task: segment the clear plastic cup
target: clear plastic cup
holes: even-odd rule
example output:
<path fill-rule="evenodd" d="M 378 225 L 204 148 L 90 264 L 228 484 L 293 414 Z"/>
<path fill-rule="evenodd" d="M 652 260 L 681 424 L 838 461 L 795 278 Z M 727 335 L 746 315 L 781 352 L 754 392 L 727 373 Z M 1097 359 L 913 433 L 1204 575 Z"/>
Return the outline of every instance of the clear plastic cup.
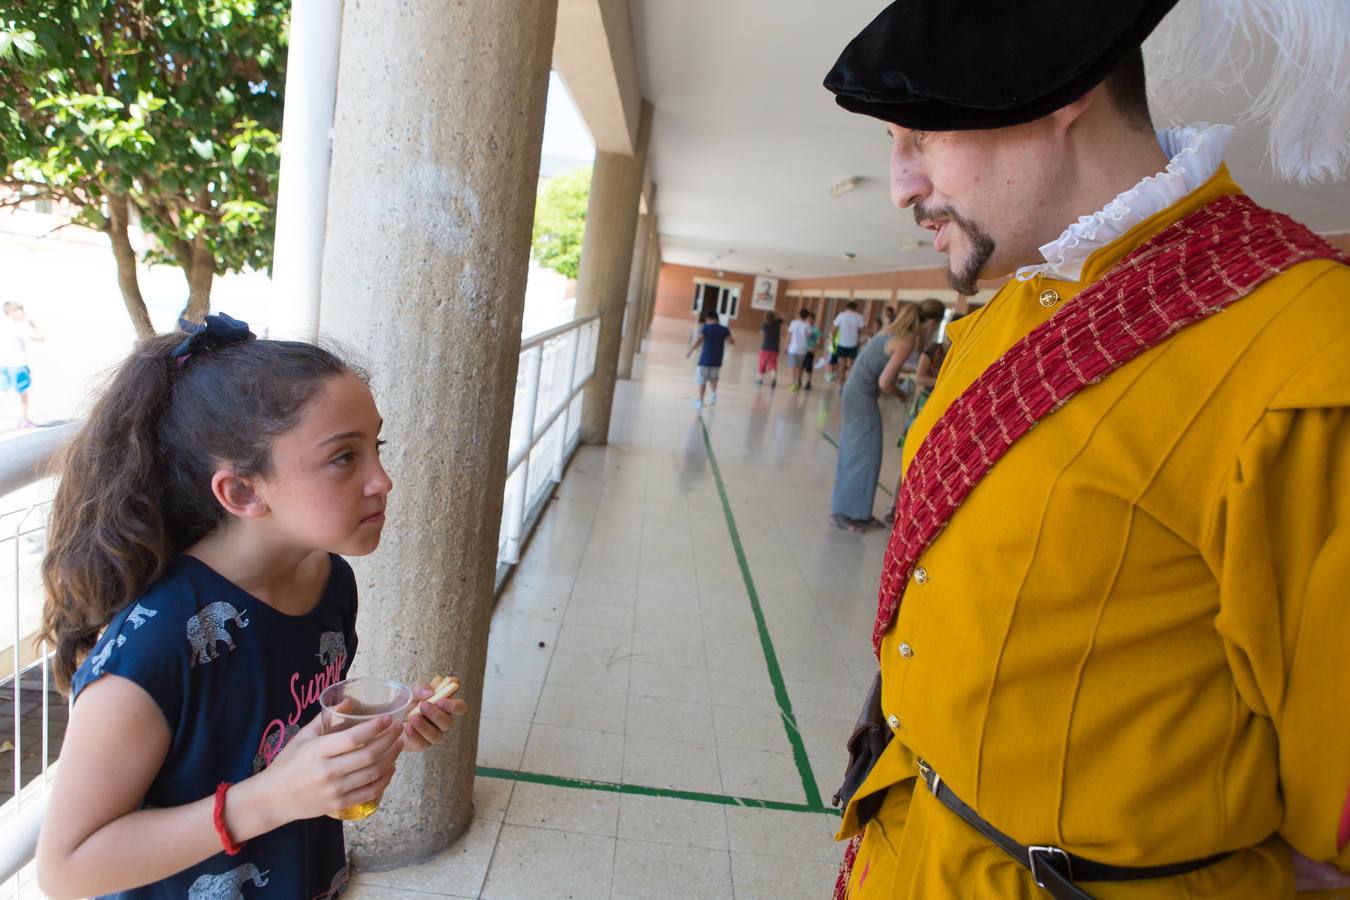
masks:
<path fill-rule="evenodd" d="M 410 687 L 399 682 L 375 677 L 358 677 L 344 680 L 331 685 L 319 694 L 323 734 L 335 733 L 386 715 L 392 716 L 396 721 L 401 720 L 413 701 L 413 693 Z M 356 821 L 372 815 L 380 806 L 377 799 L 328 813 L 333 818 L 348 821 Z M 351 701 L 346 709 L 338 709 L 345 701 Z"/>

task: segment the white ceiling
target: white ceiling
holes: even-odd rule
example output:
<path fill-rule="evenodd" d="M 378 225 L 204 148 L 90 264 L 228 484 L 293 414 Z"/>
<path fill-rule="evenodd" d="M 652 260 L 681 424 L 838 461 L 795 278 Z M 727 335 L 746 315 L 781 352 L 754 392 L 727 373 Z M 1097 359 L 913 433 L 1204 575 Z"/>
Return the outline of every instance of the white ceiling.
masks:
<path fill-rule="evenodd" d="M 632 0 L 633 25 L 644 96 L 656 106 L 650 150 L 663 257 L 668 262 L 742 272 L 765 272 L 791 279 L 862 273 L 941 264 L 945 258 L 931 250 L 931 234 L 915 227 L 911 212 L 892 208 L 887 184 L 888 140 L 881 122 L 841 111 L 820 82 L 846 43 L 885 6 L 883 0 Z M 1319 231 L 1350 230 L 1350 182 L 1304 189 L 1275 180 L 1265 159 L 1265 136 L 1258 126 L 1240 127 L 1227 156 L 1235 177 L 1258 202 L 1291 213 Z M 1202 95 L 1177 120 L 1223 121 L 1241 107 L 1238 96 Z M 858 188 L 835 199 L 828 188 L 854 175 L 863 179 Z"/>

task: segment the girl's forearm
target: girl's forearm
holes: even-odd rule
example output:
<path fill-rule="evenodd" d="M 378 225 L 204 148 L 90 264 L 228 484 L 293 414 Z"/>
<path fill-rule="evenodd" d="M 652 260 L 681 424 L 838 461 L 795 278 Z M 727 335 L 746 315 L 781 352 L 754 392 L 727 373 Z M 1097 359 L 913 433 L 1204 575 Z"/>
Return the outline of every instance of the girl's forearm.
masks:
<path fill-rule="evenodd" d="M 121 817 L 100 828 L 62 858 L 45 859 L 39 853 L 38 880 L 43 893 L 52 898 L 81 898 L 126 890 L 165 879 L 222 852 L 223 846 L 214 826 L 214 796 L 176 807 L 138 810 Z M 278 828 L 286 821 L 273 811 L 265 792 L 259 790 L 258 778 L 250 778 L 232 787 L 226 797 L 224 821 L 230 838 L 238 844 Z"/>

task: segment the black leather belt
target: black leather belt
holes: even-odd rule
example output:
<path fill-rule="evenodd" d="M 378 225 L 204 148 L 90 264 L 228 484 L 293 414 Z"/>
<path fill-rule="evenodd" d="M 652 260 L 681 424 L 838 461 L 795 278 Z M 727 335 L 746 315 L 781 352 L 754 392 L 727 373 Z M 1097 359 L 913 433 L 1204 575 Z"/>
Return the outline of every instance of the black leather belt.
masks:
<path fill-rule="evenodd" d="M 1109 865 L 1082 858 L 1057 847 L 1040 845 L 1024 846 L 995 828 L 959 799 L 926 762 L 919 760 L 920 776 L 934 797 L 1030 871 L 1036 884 L 1058 900 L 1093 900 L 1092 896 L 1077 886 L 1076 881 L 1125 881 L 1169 877 L 1206 867 L 1227 857 L 1231 853 L 1225 852 L 1199 859 L 1158 866 L 1130 867 Z"/>

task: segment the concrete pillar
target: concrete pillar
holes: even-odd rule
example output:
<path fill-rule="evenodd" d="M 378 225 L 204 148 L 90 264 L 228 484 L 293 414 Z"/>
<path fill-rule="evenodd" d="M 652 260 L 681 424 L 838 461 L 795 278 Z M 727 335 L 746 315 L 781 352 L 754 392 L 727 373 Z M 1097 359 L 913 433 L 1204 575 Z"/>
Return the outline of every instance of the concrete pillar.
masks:
<path fill-rule="evenodd" d="M 597 344 L 595 374 L 585 389 L 580 438 L 587 444 L 607 444 L 618 360 L 623 316 L 627 297 L 639 203 L 651 127 L 652 105 L 643 101 L 636 152 L 633 156 L 599 151 L 595 155 L 578 280 L 576 316 L 600 312 L 602 317 Z"/>
<path fill-rule="evenodd" d="M 651 270 L 649 292 L 649 300 L 644 333 L 650 332 L 654 318 L 659 292 L 659 282 L 662 264 L 659 241 L 656 235 L 652 237 L 652 248 L 649 254 L 651 261 Z"/>
<path fill-rule="evenodd" d="M 648 247 L 645 256 L 645 263 L 643 275 L 641 315 L 639 321 L 639 328 L 636 343 L 640 353 L 643 341 L 649 333 L 655 299 L 656 276 L 659 270 L 657 259 L 659 248 L 656 237 L 658 224 L 653 216 L 650 231 L 646 238 Z"/>
<path fill-rule="evenodd" d="M 617 369 L 617 377 L 623 379 L 631 378 L 634 354 L 641 337 L 641 301 L 647 273 L 647 251 L 650 245 L 649 234 L 651 215 L 639 215 L 634 242 Z"/>
<path fill-rule="evenodd" d="M 424 858 L 448 846 L 470 824 L 478 728 L 509 437 L 546 97 L 557 8 L 555 0 L 497 0 L 468 3 L 407 0 L 399 3 L 347 2 L 337 100 L 321 316 L 325 333 L 354 349 L 369 372 L 389 443 L 383 456 L 394 482 L 382 544 L 374 555 L 352 560 L 361 590 L 360 647 L 354 673 L 418 681 L 442 672 L 460 675 L 470 711 L 437 749 L 405 756 L 378 813 L 346 831 L 354 866 L 379 871 Z"/>

